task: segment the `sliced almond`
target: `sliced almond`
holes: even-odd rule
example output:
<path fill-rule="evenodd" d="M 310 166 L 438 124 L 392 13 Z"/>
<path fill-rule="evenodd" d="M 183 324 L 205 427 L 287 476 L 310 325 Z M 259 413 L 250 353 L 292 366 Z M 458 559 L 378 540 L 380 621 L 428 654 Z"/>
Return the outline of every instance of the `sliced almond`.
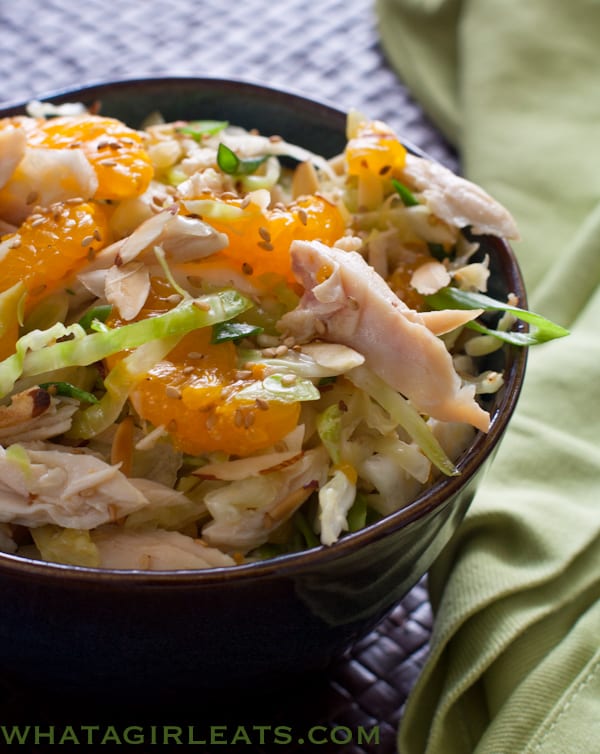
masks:
<path fill-rule="evenodd" d="M 257 456 L 219 463 L 209 464 L 200 468 L 193 472 L 195 476 L 210 479 L 217 479 L 225 481 L 237 481 L 246 479 L 252 476 L 257 476 L 280 470 L 298 461 L 302 456 L 302 452 L 290 451 L 286 451 L 278 453 L 269 453 Z"/>
<path fill-rule="evenodd" d="M 147 267 L 139 261 L 119 266 L 114 265 L 106 272 L 105 283 L 105 294 L 107 301 L 118 309 L 122 318 L 128 321 L 132 320 L 141 310 L 150 292 L 150 275 Z"/>

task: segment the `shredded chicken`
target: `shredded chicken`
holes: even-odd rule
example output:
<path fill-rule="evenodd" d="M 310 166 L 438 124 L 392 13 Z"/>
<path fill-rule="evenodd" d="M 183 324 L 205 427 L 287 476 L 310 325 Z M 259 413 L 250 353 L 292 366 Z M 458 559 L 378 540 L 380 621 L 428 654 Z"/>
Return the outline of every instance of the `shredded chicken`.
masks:
<path fill-rule="evenodd" d="M 89 529 L 115 520 L 146 505 L 147 501 L 137 488 L 129 482 L 116 466 L 112 466 L 88 453 L 71 451 L 63 447 L 44 443 L 34 443 L 0 448 L 0 521 L 35 527 L 50 523 L 69 528 Z"/>
<path fill-rule="evenodd" d="M 169 570 L 200 569 L 235 565 L 233 558 L 217 549 L 206 545 L 200 540 L 193 539 L 179 532 L 160 529 L 141 531 L 132 531 L 113 526 L 100 529 L 93 533 L 92 539 L 99 552 L 101 568 L 147 570 Z"/>
<path fill-rule="evenodd" d="M 518 239 L 519 235 L 514 219 L 508 211 L 479 186 L 457 175 L 439 163 L 418 157 L 409 153 L 406 157 L 406 164 L 403 170 L 403 176 L 409 186 L 421 193 L 432 214 L 451 225 L 462 228 L 470 226 L 475 234 L 491 234 L 510 239 Z"/>
<path fill-rule="evenodd" d="M 489 428 L 489 416 L 475 401 L 473 387 L 463 385 L 453 366 L 451 357 L 443 343 L 431 333 L 417 313 L 407 307 L 390 289 L 383 279 L 356 252 L 341 252 L 317 242 L 296 242 L 292 244 L 291 251 L 294 274 L 305 290 L 298 307 L 282 317 L 278 325 L 281 330 L 305 341 L 316 336 L 348 345 L 364 356 L 367 366 L 393 387 L 407 397 L 419 411 L 441 420 L 467 422 L 484 431 Z M 319 278 L 325 274 L 327 278 L 319 283 Z"/>

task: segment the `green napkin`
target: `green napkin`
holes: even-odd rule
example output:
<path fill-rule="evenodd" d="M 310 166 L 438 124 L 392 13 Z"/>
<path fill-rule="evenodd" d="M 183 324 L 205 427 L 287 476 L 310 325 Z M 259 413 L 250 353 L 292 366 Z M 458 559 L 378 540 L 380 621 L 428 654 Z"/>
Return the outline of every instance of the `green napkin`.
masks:
<path fill-rule="evenodd" d="M 430 598 L 436 615 L 429 658 L 408 702 L 399 733 L 400 754 L 592 754 L 600 751 L 600 280 L 600 1 L 590 0 L 376 0 L 382 42 L 388 58 L 437 125 L 459 149 L 465 174 L 488 190 L 513 212 L 523 239 L 514 245 L 529 289 L 529 307 L 571 329 L 569 337 L 532 348 L 522 397 L 501 448 L 458 534 L 430 571 Z"/>

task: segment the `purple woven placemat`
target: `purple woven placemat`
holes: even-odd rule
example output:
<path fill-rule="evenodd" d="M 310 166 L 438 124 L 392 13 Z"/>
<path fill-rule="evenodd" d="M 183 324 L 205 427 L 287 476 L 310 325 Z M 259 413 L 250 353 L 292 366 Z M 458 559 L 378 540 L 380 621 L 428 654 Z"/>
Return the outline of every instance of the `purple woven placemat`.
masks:
<path fill-rule="evenodd" d="M 379 46 L 374 10 L 366 0 L 322 0 L 318 3 L 293 0 L 277 3 L 265 0 L 224 3 L 219 0 L 175 0 L 171 2 L 124 0 L 116 4 L 95 0 L 75 4 L 69 0 L 22 1 L 0 4 L 0 104 L 36 97 L 54 90 L 105 80 L 153 75 L 205 76 L 248 80 L 288 89 L 329 102 L 342 109 L 357 108 L 371 117 L 386 120 L 397 132 L 455 170 L 458 164 L 456 156 L 387 64 Z M 431 612 L 424 583 L 418 584 L 373 633 L 369 634 L 308 687 L 273 701 L 262 712 L 262 721 L 277 720 L 298 730 L 312 725 L 338 731 L 337 742 L 299 744 L 297 735 L 287 746 L 267 741 L 241 750 L 257 752 L 314 750 L 325 752 L 395 752 L 396 732 L 406 698 L 423 663 L 431 626 Z M 31 725 L 51 724 L 58 711 L 50 699 L 37 696 L 35 689 L 18 689 L 5 679 L 0 685 L 0 724 L 11 724 L 11 715 L 22 720 L 24 708 Z M 162 721 L 184 723 L 181 702 L 175 694 L 162 709 Z M 220 711 L 221 719 L 232 725 L 246 713 L 234 704 Z M 108 710 L 84 708 L 80 711 L 89 725 L 106 716 Z M 208 723 L 201 704 L 193 716 L 188 703 L 185 707 L 188 724 Z M 156 710 L 146 710 L 146 715 L 130 717 L 131 724 L 158 722 Z M 194 751 L 232 750 L 217 744 L 212 747 L 193 743 Z M 43 739 L 29 751 L 44 751 L 49 738 Z M 346 730 L 353 732 L 352 740 L 343 740 Z"/>

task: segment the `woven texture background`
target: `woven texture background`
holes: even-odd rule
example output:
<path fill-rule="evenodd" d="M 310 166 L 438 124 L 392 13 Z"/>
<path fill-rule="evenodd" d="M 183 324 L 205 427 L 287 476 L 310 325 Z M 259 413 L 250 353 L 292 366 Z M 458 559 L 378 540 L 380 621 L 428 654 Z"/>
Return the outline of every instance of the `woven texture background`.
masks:
<path fill-rule="evenodd" d="M 368 0 L 323 0 L 311 4 L 304 0 L 223 2 L 219 0 L 130 0 L 74 3 L 69 0 L 21 0 L 14 2 L 0 1 L 0 104 L 11 103 L 68 87 L 112 79 L 156 75 L 190 75 L 244 79 L 291 90 L 329 102 L 340 108 L 358 108 L 372 117 L 386 120 L 403 136 L 456 170 L 456 157 L 387 64 L 380 49 L 373 9 Z M 396 732 L 404 702 L 425 657 L 431 624 L 431 613 L 424 584 L 418 584 L 376 630 L 355 646 L 300 698 L 278 700 L 262 717 L 287 723 L 379 727 L 379 742 L 370 744 L 351 743 L 313 746 L 318 752 L 383 753 L 396 751 Z M 11 723 L 11 714 L 22 718 L 24 708 L 30 723 L 51 723 L 57 713 L 50 700 L 37 698 L 34 690 L 18 690 L 5 680 L 0 683 L 0 722 Z M 240 713 L 234 706 L 226 712 L 231 724 Z M 176 710 L 162 709 L 163 721 L 171 721 Z M 91 725 L 100 711 L 88 710 L 86 719 Z M 267 753 L 268 746 L 251 749 Z M 308 745 L 287 750 L 310 750 Z M 44 745 L 31 750 L 44 751 Z"/>

